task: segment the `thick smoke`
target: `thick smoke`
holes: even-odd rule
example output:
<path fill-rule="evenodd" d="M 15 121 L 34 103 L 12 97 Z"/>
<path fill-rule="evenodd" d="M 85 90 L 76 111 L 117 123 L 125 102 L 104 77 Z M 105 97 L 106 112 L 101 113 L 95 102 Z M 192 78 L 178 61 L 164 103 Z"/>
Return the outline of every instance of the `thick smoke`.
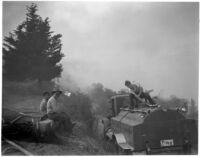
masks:
<path fill-rule="evenodd" d="M 61 85 L 61 87 L 73 93 L 82 93 L 90 99 L 91 103 L 91 107 L 90 109 L 92 113 L 105 116 L 109 113 L 110 109 L 109 99 L 113 96 L 117 94 L 128 94 L 128 90 L 124 88 L 118 91 L 115 91 L 111 89 L 106 88 L 102 83 L 94 83 L 88 86 L 84 85 L 81 85 L 80 82 L 76 82 L 73 78 L 69 76 L 67 79 L 63 80 L 60 81 Z M 198 109 L 197 105 L 193 99 L 189 100 L 185 98 L 180 98 L 174 95 L 171 96 L 167 98 L 164 94 L 165 93 L 161 92 L 153 97 L 157 103 L 163 107 L 171 108 L 172 109 L 176 109 L 182 107 L 186 108 L 187 110 L 187 114 L 186 114 L 189 118 L 193 118 L 197 119 L 198 115 Z"/>
<path fill-rule="evenodd" d="M 187 112 L 186 111 L 186 115 L 189 119 L 190 118 L 198 119 L 198 107 L 194 100 L 195 99 L 187 100 L 189 99 L 179 98 L 177 96 L 173 95 L 168 98 L 160 97 L 161 96 L 156 96 L 154 97 L 157 103 L 163 107 L 172 109 L 185 108 Z"/>

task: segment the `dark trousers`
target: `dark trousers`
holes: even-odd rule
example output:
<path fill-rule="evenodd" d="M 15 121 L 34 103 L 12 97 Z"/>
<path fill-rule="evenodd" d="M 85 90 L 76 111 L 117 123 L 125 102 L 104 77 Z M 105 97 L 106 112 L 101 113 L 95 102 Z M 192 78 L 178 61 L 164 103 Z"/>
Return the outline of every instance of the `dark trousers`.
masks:
<path fill-rule="evenodd" d="M 130 93 L 129 95 L 130 101 L 130 107 L 133 109 L 138 107 L 138 103 L 139 103 L 138 99 L 134 96 L 135 95 Z M 145 102 L 148 102 L 152 105 L 156 104 L 155 103 L 148 93 L 146 93 L 142 92 L 140 96 L 140 98 L 144 99 L 143 98 L 145 99 Z"/>
<path fill-rule="evenodd" d="M 142 92 L 140 96 L 140 98 L 144 98 L 146 103 L 147 102 L 148 102 L 152 105 L 156 104 L 155 103 L 149 94 L 147 93 Z"/>
<path fill-rule="evenodd" d="M 136 99 L 134 95 L 130 93 L 129 95 L 130 101 L 130 108 L 133 109 L 138 107 L 138 102 L 137 97 Z"/>
<path fill-rule="evenodd" d="M 65 113 L 64 112 L 60 113 L 52 112 L 54 113 L 48 113 L 48 118 L 54 121 L 59 123 L 59 127 L 61 125 L 63 125 L 65 130 L 69 131 L 72 125 L 71 121 L 68 115 Z"/>

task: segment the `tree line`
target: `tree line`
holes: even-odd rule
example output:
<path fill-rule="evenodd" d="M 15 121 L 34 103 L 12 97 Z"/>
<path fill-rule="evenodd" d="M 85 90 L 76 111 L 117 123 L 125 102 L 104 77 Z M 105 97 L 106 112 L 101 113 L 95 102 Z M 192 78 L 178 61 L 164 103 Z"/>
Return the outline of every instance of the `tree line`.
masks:
<path fill-rule="evenodd" d="M 14 31 L 9 33 L 9 35 L 4 37 L 3 46 L 3 79 L 14 81 L 35 80 L 40 80 L 38 81 L 46 80 L 48 81 L 56 77 L 60 77 L 62 70 L 62 66 L 60 62 L 64 55 L 61 51 L 62 47 L 61 39 L 62 35 L 60 34 L 55 34 L 51 29 L 50 25 L 50 21 L 48 17 L 44 19 L 39 15 L 37 13 L 38 9 L 37 5 L 32 3 L 31 5 L 27 7 L 26 19 L 20 24 L 17 27 Z"/>

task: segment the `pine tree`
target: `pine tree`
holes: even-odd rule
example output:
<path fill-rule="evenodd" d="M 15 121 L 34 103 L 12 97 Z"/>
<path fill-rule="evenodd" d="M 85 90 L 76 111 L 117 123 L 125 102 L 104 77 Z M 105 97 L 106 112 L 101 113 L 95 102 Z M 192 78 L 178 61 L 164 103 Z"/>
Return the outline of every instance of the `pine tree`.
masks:
<path fill-rule="evenodd" d="M 62 45 L 61 40 L 62 34 L 51 35 L 54 33 L 50 29 L 49 20 L 48 18 L 42 19 L 40 15 L 37 14 L 37 4 L 33 4 L 27 7 L 27 11 L 26 18 L 13 32 L 14 33 L 9 33 L 9 36 L 4 38 L 3 49 L 3 78 L 10 80 L 22 81 L 27 79 L 32 80 L 38 79 L 39 81 L 46 80 L 50 80 L 56 77 L 60 77 L 62 70 L 62 66 L 60 63 L 61 59 L 65 56 L 61 52 Z"/>

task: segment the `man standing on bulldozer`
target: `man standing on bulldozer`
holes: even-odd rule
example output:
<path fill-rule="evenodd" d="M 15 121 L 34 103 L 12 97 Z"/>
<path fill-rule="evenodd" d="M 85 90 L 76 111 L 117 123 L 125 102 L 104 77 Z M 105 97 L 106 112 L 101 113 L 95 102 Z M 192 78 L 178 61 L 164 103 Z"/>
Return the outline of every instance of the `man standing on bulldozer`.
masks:
<path fill-rule="evenodd" d="M 139 101 L 141 101 L 140 98 L 142 99 L 144 98 L 146 103 L 150 103 L 150 105 L 156 105 L 156 104 L 149 94 L 152 90 L 146 91 L 144 92 L 143 88 L 139 85 L 134 84 L 127 80 L 125 82 L 125 86 L 127 86 L 130 90 L 130 96 L 129 94 L 130 100 L 130 106 L 133 110 L 136 106 L 137 108 L 137 103 L 138 102 L 134 101 L 139 99 Z"/>
<path fill-rule="evenodd" d="M 53 88 L 55 89 L 52 91 L 52 95 L 49 99 L 47 103 L 47 112 L 48 118 L 56 122 L 58 122 L 59 126 L 60 129 L 61 125 L 64 129 L 65 132 L 66 130 L 69 135 L 72 131 L 74 124 L 73 125 L 70 118 L 66 113 L 62 112 L 62 108 L 61 104 L 58 103 L 58 100 L 60 96 L 62 93 L 62 91 L 58 89 Z"/>

